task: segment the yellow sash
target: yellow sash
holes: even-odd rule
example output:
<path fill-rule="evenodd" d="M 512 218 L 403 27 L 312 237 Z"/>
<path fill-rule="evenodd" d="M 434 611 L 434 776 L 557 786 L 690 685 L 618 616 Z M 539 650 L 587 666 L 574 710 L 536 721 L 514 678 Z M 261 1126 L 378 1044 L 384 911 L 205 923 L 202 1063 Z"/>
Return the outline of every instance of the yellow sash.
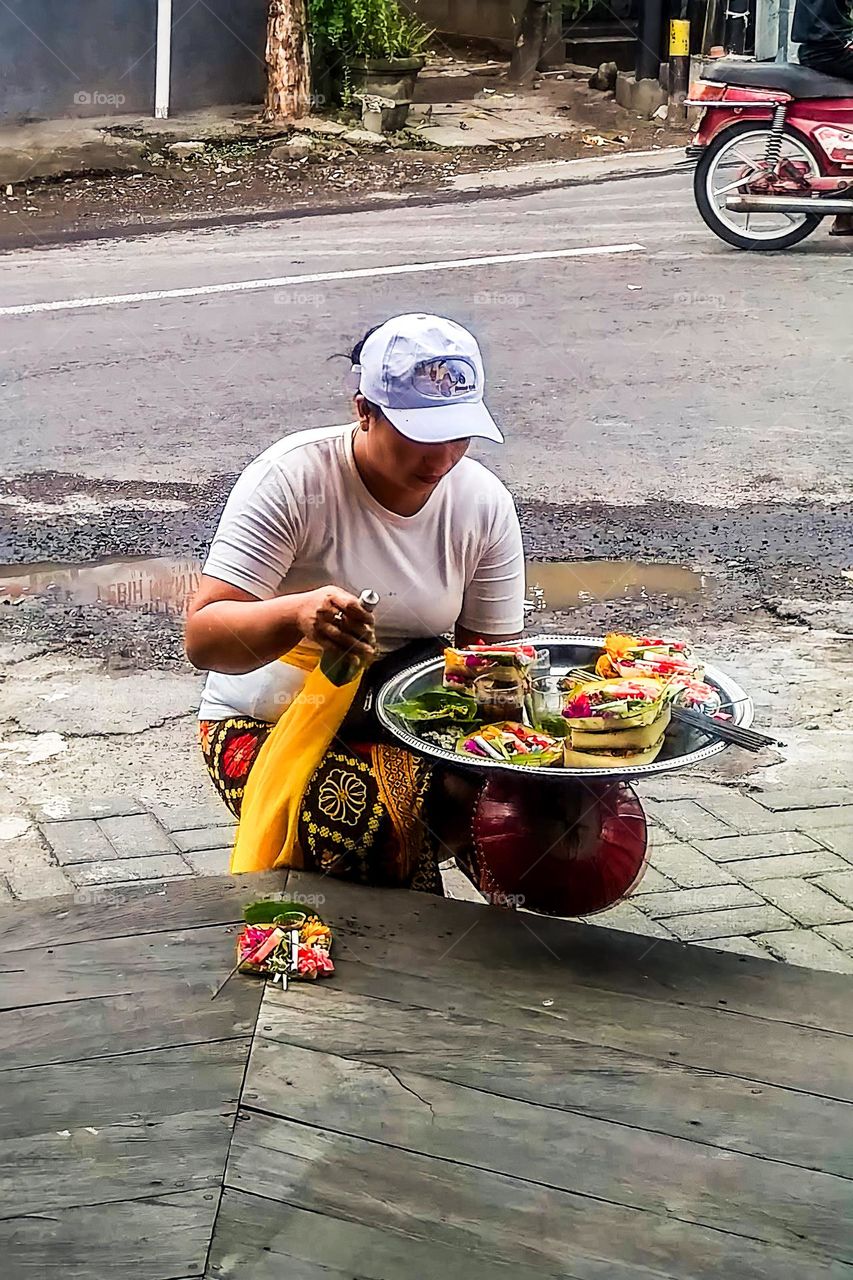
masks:
<path fill-rule="evenodd" d="M 297 843 L 298 820 L 305 790 L 331 744 L 353 701 L 362 675 L 341 687 L 333 685 L 319 668 L 320 651 L 300 643 L 280 660 L 310 673 L 303 687 L 282 715 L 259 752 L 250 772 L 243 798 L 240 822 L 230 864 L 231 874 L 264 871 L 278 866 L 301 867 L 301 856 Z"/>

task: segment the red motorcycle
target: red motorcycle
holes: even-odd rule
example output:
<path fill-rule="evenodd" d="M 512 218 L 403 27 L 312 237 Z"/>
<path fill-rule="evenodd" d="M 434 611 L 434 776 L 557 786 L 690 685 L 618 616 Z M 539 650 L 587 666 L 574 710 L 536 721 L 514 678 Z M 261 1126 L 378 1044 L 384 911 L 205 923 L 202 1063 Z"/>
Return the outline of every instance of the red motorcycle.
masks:
<path fill-rule="evenodd" d="M 826 216 L 853 213 L 853 84 L 797 65 L 762 63 L 725 59 L 703 72 L 687 105 L 704 108 L 695 142 L 687 153 L 698 161 L 693 184 L 700 215 L 717 236 L 739 249 L 778 250 L 790 247 L 811 235 Z"/>

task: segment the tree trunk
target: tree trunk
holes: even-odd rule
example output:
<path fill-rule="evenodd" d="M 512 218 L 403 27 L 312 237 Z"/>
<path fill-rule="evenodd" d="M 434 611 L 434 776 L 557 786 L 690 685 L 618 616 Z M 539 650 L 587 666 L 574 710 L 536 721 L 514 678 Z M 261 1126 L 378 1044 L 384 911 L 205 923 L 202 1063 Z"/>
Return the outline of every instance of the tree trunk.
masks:
<path fill-rule="evenodd" d="M 302 118 L 310 112 L 311 92 L 310 58 L 305 0 L 270 0 L 268 15 L 267 38 L 265 57 L 267 68 L 267 90 L 263 118 L 267 121 L 286 121 Z"/>
<path fill-rule="evenodd" d="M 512 54 L 509 76 L 510 80 L 516 83 L 525 83 L 533 77 L 543 52 L 548 28 L 550 13 L 549 0 L 527 0 L 527 5 L 519 27 Z"/>

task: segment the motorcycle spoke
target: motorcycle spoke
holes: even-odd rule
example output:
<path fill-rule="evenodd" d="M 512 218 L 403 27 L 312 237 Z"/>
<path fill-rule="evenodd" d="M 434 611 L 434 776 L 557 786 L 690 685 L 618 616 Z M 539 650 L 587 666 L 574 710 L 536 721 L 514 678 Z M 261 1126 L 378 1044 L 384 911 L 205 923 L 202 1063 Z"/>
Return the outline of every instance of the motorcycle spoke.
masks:
<path fill-rule="evenodd" d="M 714 198 L 724 196 L 733 190 L 738 189 L 749 184 L 757 170 L 753 169 L 746 177 L 739 179 L 720 188 L 714 189 Z"/>
<path fill-rule="evenodd" d="M 755 168 L 757 163 L 760 163 L 749 157 L 745 156 L 737 149 L 733 148 L 731 153 L 733 157 L 740 161 L 742 163 L 751 166 Z"/>

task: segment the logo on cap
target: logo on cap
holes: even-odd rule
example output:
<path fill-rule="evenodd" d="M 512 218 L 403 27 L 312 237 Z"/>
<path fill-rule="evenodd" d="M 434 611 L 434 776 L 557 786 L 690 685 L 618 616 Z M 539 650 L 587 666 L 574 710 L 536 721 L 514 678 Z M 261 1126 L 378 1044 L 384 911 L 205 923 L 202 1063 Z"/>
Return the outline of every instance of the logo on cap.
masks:
<path fill-rule="evenodd" d="M 413 389 L 420 395 L 432 399 L 450 399 L 460 396 L 469 395 L 477 390 L 475 370 L 466 360 L 452 359 L 437 359 L 421 362 L 414 367 L 412 378 Z"/>

